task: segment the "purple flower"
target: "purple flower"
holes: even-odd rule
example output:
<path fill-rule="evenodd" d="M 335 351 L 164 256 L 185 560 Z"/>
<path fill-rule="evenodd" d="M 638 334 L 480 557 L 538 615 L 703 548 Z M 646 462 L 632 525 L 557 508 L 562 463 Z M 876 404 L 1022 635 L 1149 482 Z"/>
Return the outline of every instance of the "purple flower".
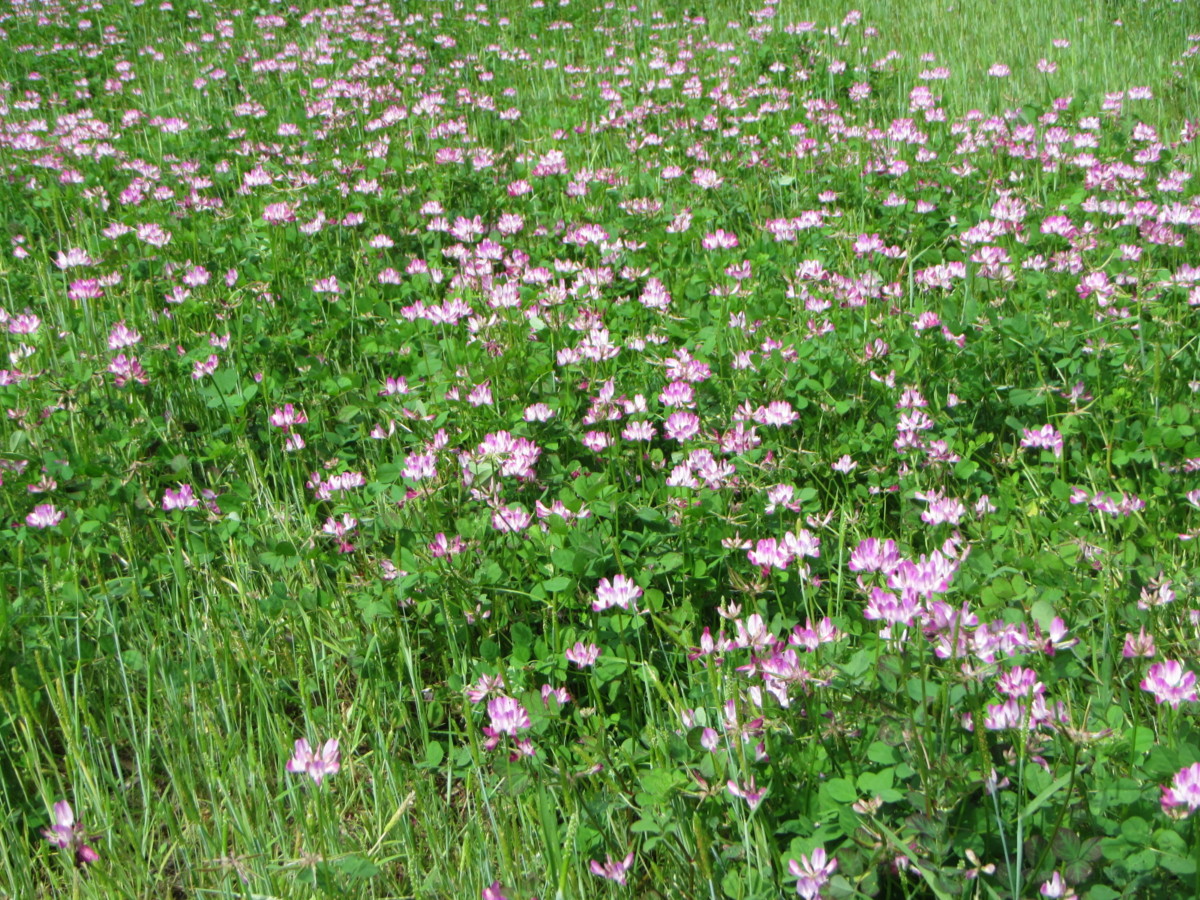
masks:
<path fill-rule="evenodd" d="M 731 778 L 727 783 L 727 790 L 731 795 L 745 800 L 749 805 L 751 810 L 756 809 L 761 802 L 767 792 L 765 788 L 758 788 L 755 778 L 752 774 L 744 787 Z"/>
<path fill-rule="evenodd" d="M 180 484 L 177 490 L 166 489 L 162 501 L 162 507 L 164 511 L 181 510 L 192 508 L 199 506 L 199 499 L 194 496 L 193 489 L 190 484 Z"/>
<path fill-rule="evenodd" d="M 611 880 L 621 885 L 625 885 L 627 873 L 634 860 L 634 855 L 631 851 L 622 861 L 614 861 L 610 855 L 606 855 L 606 861 L 603 865 L 596 860 L 590 861 L 590 871 L 597 876 Z"/>
<path fill-rule="evenodd" d="M 503 892 L 503 886 L 499 881 L 495 881 L 489 886 L 484 888 L 481 896 L 481 900 L 508 900 L 508 898 Z"/>
<path fill-rule="evenodd" d="M 68 801 L 63 800 L 55 803 L 52 809 L 52 825 L 42 831 L 43 836 L 55 847 L 73 851 L 76 865 L 83 866 L 95 862 L 100 856 L 87 842 L 89 838 L 84 832 L 83 824 L 75 822 L 73 810 Z"/>
<path fill-rule="evenodd" d="M 294 754 L 287 764 L 287 771 L 295 773 L 307 773 L 318 786 L 326 776 L 336 774 L 340 769 L 340 757 L 337 739 L 329 739 L 315 755 L 307 739 L 298 739 L 294 746 Z"/>
<path fill-rule="evenodd" d="M 502 694 L 488 702 L 488 708 L 491 724 L 481 729 L 487 739 L 482 746 L 489 751 L 499 746 L 505 735 L 511 735 L 513 739 L 513 749 L 510 755 L 510 761 L 516 761 L 521 756 L 533 756 L 536 751 L 530 740 L 517 737 L 518 731 L 531 728 L 531 723 L 528 713 L 519 701 Z"/>
<path fill-rule="evenodd" d="M 1063 435 L 1049 423 L 1038 429 L 1027 428 L 1023 430 L 1023 436 L 1020 444 L 1021 448 L 1043 449 L 1052 451 L 1055 457 L 1061 458 L 1063 454 Z"/>

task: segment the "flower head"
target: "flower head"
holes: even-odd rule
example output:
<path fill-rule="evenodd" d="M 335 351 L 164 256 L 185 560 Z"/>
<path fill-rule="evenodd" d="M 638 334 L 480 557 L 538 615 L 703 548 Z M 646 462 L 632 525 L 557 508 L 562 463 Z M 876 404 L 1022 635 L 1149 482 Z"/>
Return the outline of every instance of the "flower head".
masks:
<path fill-rule="evenodd" d="M 596 591 L 596 600 L 593 604 L 593 611 L 599 612 L 614 606 L 627 610 L 643 593 L 641 588 L 631 579 L 626 576 L 618 574 L 612 578 L 611 583 L 608 578 L 601 578 Z"/>
<path fill-rule="evenodd" d="M 163 511 L 182 510 L 196 507 L 200 505 L 199 499 L 194 495 L 192 486 L 182 482 L 176 490 L 166 489 L 162 501 L 162 507 Z"/>
<path fill-rule="evenodd" d="M 606 855 L 606 861 L 603 865 L 596 860 L 590 861 L 590 871 L 597 876 L 611 880 L 621 885 L 626 885 L 627 872 L 634 860 L 634 855 L 631 851 L 623 860 L 614 861 L 610 855 Z"/>
<path fill-rule="evenodd" d="M 1073 889 L 1063 879 L 1059 872 L 1055 870 L 1049 879 L 1042 883 L 1039 892 L 1045 898 L 1059 898 L 1059 900 L 1074 900 L 1077 896 Z"/>
<path fill-rule="evenodd" d="M 25 520 L 27 526 L 34 528 L 43 529 L 56 526 L 62 522 L 65 517 L 65 513 L 57 509 L 52 503 L 38 505 L 27 516 Z"/>
<path fill-rule="evenodd" d="M 518 730 L 531 728 L 531 723 L 527 712 L 518 700 L 503 694 L 490 701 L 488 705 L 488 711 L 491 721 L 491 727 L 499 734 L 505 734 L 516 735 Z"/>
<path fill-rule="evenodd" d="M 287 764 L 287 771 L 295 773 L 307 773 L 318 786 L 326 776 L 336 774 L 340 768 L 340 754 L 337 739 L 330 739 L 314 754 L 307 739 L 298 739 L 294 746 L 294 754 Z"/>
<path fill-rule="evenodd" d="M 1175 818 L 1183 818 L 1200 808 L 1200 763 L 1196 763 L 1182 769 L 1174 775 L 1171 788 L 1164 786 L 1162 790 L 1161 805 L 1164 812 Z"/>
<path fill-rule="evenodd" d="M 836 858 L 829 860 L 823 847 L 817 847 L 808 856 L 802 855 L 799 860 L 790 860 L 788 864 L 789 872 L 798 878 L 796 889 L 798 895 L 810 900 L 818 897 L 822 888 L 836 869 L 838 864 Z"/>
<path fill-rule="evenodd" d="M 1177 709 L 1182 701 L 1194 701 L 1198 700 L 1195 674 L 1184 669 L 1177 660 L 1166 660 L 1149 667 L 1146 678 L 1141 682 L 1141 688 L 1153 694 L 1158 704 L 1168 703 L 1173 709 Z"/>
<path fill-rule="evenodd" d="M 595 664 L 601 652 L 599 647 L 594 644 L 585 645 L 577 641 L 575 645 L 566 651 L 564 655 L 568 662 L 572 663 L 581 668 L 586 668 Z"/>
<path fill-rule="evenodd" d="M 82 824 L 75 822 L 73 810 L 68 801 L 63 800 L 55 803 L 52 809 L 52 825 L 42 830 L 42 834 L 53 846 L 73 851 L 77 866 L 83 866 L 96 861 L 100 856 L 87 842 L 90 838 L 86 835 Z"/>

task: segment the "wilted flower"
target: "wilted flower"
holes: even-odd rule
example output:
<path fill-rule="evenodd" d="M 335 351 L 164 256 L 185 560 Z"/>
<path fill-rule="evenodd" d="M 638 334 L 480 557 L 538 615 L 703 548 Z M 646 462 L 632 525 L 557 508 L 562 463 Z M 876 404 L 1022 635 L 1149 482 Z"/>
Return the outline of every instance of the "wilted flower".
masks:
<path fill-rule="evenodd" d="M 1123 651 L 1124 658 L 1146 657 L 1151 658 L 1157 653 L 1153 635 L 1147 634 L 1143 625 L 1136 636 L 1131 633 L 1126 633 Z"/>
<path fill-rule="evenodd" d="M 766 789 L 757 787 L 755 777 L 751 775 L 744 787 L 731 778 L 727 783 L 727 790 L 731 795 L 745 800 L 752 810 L 756 809 L 766 794 Z"/>

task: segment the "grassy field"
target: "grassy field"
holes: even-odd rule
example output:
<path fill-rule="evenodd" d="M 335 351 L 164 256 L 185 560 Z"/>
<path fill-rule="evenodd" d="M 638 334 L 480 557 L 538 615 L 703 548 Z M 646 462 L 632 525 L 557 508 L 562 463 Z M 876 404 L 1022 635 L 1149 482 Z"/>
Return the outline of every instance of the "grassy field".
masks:
<path fill-rule="evenodd" d="M 0 497 L 0 898 L 779 898 L 1170 898 L 1200 895 L 1200 696 L 1200 475 L 1200 228 L 1200 5 L 1161 0 L 715 4 L 360 2 L 328 7 L 112 1 L 78 6 L 25 2 L 0 6 L 0 335 Z"/>

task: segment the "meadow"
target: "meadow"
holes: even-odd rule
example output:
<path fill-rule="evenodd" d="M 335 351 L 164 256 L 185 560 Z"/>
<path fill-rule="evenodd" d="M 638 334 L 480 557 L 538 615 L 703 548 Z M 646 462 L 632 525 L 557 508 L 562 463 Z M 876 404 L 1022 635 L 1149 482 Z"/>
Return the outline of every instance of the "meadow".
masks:
<path fill-rule="evenodd" d="M 616 0 L 308 4 L 11 0 L 0 9 L 0 504 L 0 898 L 603 898 L 1111 900 L 1200 896 L 1200 434 L 1200 70 L 1200 5 L 1187 0 L 644 3 Z"/>

